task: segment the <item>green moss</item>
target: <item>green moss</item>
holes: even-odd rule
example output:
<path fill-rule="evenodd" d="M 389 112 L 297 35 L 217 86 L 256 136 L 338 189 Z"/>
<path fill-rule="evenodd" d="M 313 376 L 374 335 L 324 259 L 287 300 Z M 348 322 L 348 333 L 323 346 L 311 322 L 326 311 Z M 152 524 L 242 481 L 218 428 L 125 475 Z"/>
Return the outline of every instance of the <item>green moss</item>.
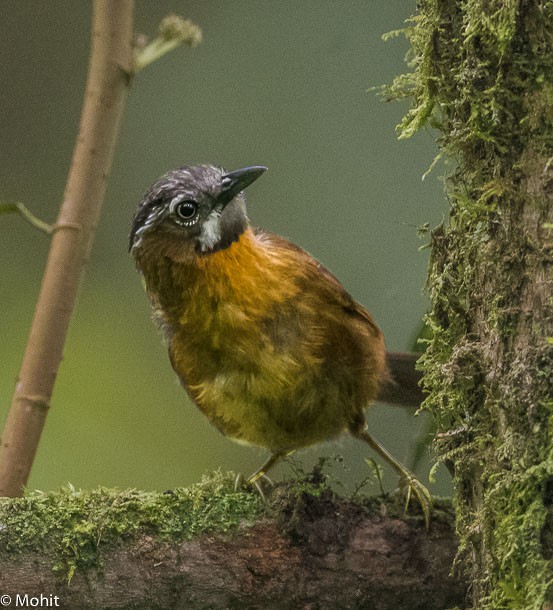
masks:
<path fill-rule="evenodd" d="M 100 550 L 127 538 L 144 534 L 177 543 L 208 531 L 229 532 L 241 525 L 252 523 L 263 510 L 263 505 L 257 494 L 246 491 L 234 491 L 235 476 L 231 473 L 224 475 L 219 472 L 203 478 L 200 483 L 187 488 L 178 488 L 169 493 L 146 492 L 134 490 L 120 491 L 102 488 L 88 491 L 79 491 L 70 486 L 55 492 L 33 492 L 19 499 L 0 499 L 0 552 L 17 554 L 27 551 L 45 552 L 52 557 L 54 569 L 63 572 L 71 579 L 76 570 L 100 566 Z"/>
<path fill-rule="evenodd" d="M 433 306 L 426 321 L 433 334 L 422 362 L 428 396 L 425 405 L 437 423 L 436 447 L 439 458 L 451 465 L 455 472 L 457 524 L 461 545 L 459 560 L 472 575 L 473 602 L 479 608 L 537 609 L 552 598 L 553 503 L 546 492 L 553 477 L 552 430 L 553 352 L 547 340 L 553 333 L 553 305 L 542 289 L 551 268 L 550 245 L 545 228 L 551 221 L 551 172 L 547 172 L 553 153 L 553 2 L 533 0 L 420 0 L 418 13 L 403 31 L 412 45 L 407 59 L 413 72 L 399 77 L 385 91 L 389 99 L 411 98 L 413 105 L 398 128 L 400 137 L 408 137 L 424 126 L 437 129 L 440 153 L 453 160 L 455 168 L 447 180 L 447 194 L 451 207 L 449 222 L 433 231 L 428 286 Z"/>
<path fill-rule="evenodd" d="M 321 458 L 311 473 L 306 473 L 299 464 L 295 464 L 295 480 L 275 485 L 268 500 L 263 500 L 255 489 L 235 490 L 236 474 L 216 472 L 205 476 L 199 484 L 165 493 L 100 488 L 81 492 L 70 486 L 48 493 L 33 491 L 17 499 L 0 498 L 0 553 L 14 560 L 21 556 L 35 553 L 50 560 L 53 570 L 70 581 L 76 572 L 84 573 L 89 569 L 102 569 L 104 552 L 126 542 L 146 535 L 173 545 L 205 533 L 231 533 L 241 527 L 249 527 L 264 516 L 273 519 L 288 533 L 306 521 L 312 524 L 315 515 L 326 514 L 335 515 L 337 508 L 347 506 L 356 521 L 360 511 L 382 513 L 400 518 L 406 514 L 403 495 L 365 497 L 359 487 L 348 499 L 333 491 L 332 480 L 326 472 L 329 458 Z M 434 522 L 450 521 L 451 505 L 450 500 L 436 499 L 432 518 Z M 419 519 L 422 525 L 425 519 L 418 506 L 411 506 L 409 519 Z M 418 515 L 413 517 L 412 510 Z"/>
<path fill-rule="evenodd" d="M 530 468 L 525 472 L 517 470 L 491 480 L 487 498 L 487 503 L 495 509 L 489 516 L 496 519 L 487 525 L 496 529 L 497 535 L 489 536 L 490 551 L 497 559 L 496 585 L 492 588 L 485 602 L 492 608 L 506 607 L 515 608 L 541 609 L 553 582 L 550 560 L 544 557 L 540 536 L 547 516 L 547 510 L 543 502 L 543 480 L 553 474 L 553 461 L 549 455 L 547 460 Z"/>

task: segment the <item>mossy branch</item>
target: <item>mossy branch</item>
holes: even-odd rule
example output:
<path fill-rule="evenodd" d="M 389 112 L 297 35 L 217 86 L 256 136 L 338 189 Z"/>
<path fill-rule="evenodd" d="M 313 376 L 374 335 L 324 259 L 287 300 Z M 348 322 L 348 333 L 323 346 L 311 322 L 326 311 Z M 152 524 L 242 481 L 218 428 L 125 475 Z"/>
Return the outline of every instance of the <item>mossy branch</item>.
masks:
<path fill-rule="evenodd" d="M 36 597 L 45 592 L 58 596 L 61 608 L 193 608 L 261 607 L 376 608 L 380 610 L 411 610 L 414 600 L 427 610 L 441 610 L 463 602 L 466 587 L 462 579 L 448 575 L 455 550 L 452 507 L 444 502 L 434 513 L 430 531 L 425 530 L 423 517 L 404 516 L 400 502 L 388 499 L 350 501 L 337 496 L 314 474 L 296 483 L 277 485 L 266 504 L 255 491 L 234 491 L 235 475 L 215 473 L 192 487 L 165 493 L 107 490 L 77 491 L 69 487 L 53 493 L 31 493 L 23 498 L 0 500 L 0 591 L 13 597 L 23 591 Z"/>

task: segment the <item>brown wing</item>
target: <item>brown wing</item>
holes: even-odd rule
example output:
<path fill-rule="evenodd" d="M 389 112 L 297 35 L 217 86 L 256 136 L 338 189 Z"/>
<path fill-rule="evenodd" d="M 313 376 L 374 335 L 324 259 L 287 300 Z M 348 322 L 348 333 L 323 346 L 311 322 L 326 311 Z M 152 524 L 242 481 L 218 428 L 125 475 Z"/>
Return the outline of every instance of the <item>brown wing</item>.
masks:
<path fill-rule="evenodd" d="M 336 276 L 332 273 L 316 259 L 307 252 L 293 243 L 275 234 L 270 233 L 261 229 L 255 229 L 255 235 L 278 248 L 284 248 L 294 251 L 303 264 L 310 266 L 314 269 L 319 277 L 325 279 L 329 288 L 328 293 L 337 303 L 341 307 L 349 314 L 360 319 L 367 324 L 374 335 L 380 336 L 381 332 L 369 312 L 348 293 Z"/>

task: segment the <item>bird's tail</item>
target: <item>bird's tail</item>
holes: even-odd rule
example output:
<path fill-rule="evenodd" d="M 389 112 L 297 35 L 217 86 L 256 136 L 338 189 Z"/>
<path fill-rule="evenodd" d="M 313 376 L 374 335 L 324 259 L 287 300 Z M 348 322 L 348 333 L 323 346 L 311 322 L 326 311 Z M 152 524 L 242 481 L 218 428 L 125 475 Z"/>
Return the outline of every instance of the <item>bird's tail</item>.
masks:
<path fill-rule="evenodd" d="M 412 407 L 419 407 L 425 396 L 420 386 L 420 382 L 422 375 L 421 371 L 416 370 L 415 365 L 421 354 L 415 353 L 387 352 L 387 364 L 389 375 L 384 381 L 378 394 L 377 401 L 403 406 Z"/>

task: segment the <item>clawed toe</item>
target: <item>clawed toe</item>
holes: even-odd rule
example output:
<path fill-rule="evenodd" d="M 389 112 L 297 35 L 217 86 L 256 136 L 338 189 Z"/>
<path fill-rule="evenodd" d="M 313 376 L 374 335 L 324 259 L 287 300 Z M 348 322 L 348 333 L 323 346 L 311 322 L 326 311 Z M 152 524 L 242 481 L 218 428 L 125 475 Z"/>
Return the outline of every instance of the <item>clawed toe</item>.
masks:
<path fill-rule="evenodd" d="M 432 498 L 430 493 L 426 487 L 412 474 L 406 471 L 400 478 L 400 490 L 405 493 L 405 510 L 407 513 L 408 506 L 413 494 L 415 496 L 421 507 L 424 516 L 426 528 L 429 529 L 430 513 L 432 506 Z"/>
<path fill-rule="evenodd" d="M 255 474 L 246 479 L 241 473 L 236 476 L 234 487 L 234 490 L 237 491 L 241 488 L 247 487 L 250 488 L 252 487 L 256 489 L 263 501 L 266 502 L 267 500 L 261 484 L 261 480 L 267 481 L 271 486 L 274 486 L 274 482 L 266 475 L 263 473 Z"/>

